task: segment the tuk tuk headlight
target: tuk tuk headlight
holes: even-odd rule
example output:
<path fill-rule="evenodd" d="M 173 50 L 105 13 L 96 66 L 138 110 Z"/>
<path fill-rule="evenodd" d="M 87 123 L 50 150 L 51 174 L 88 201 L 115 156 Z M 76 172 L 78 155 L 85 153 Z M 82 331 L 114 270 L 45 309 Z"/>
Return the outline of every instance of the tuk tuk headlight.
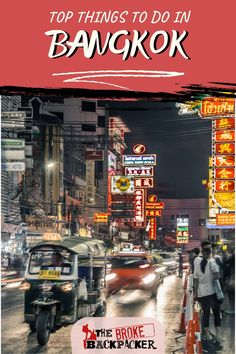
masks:
<path fill-rule="evenodd" d="M 31 284 L 27 281 L 25 280 L 19 285 L 19 289 L 25 291 L 29 290 L 31 288 Z"/>
<path fill-rule="evenodd" d="M 61 285 L 61 290 L 64 292 L 70 292 L 73 288 L 73 284 L 71 283 L 65 283 Z"/>

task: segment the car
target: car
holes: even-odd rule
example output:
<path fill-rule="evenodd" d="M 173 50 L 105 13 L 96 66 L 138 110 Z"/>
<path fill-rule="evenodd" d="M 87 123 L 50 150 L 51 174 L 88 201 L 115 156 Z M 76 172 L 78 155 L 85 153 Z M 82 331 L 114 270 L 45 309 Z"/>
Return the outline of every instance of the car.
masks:
<path fill-rule="evenodd" d="M 168 274 L 172 273 L 176 271 L 177 271 L 178 267 L 178 262 L 175 254 L 171 252 L 160 251 L 156 254 L 161 257 L 162 257 L 163 261 L 163 263 L 162 264 L 167 267 L 167 270 Z"/>
<path fill-rule="evenodd" d="M 138 290 L 136 289 L 147 291 L 152 297 L 156 297 L 157 293 L 157 287 L 161 282 L 162 284 L 165 274 L 166 267 L 162 266 L 163 265 L 157 263 L 152 256 L 145 252 L 120 252 L 115 255 L 108 258 L 110 265 L 110 273 L 106 275 L 107 289 L 107 296 L 118 293 L 121 290 Z"/>

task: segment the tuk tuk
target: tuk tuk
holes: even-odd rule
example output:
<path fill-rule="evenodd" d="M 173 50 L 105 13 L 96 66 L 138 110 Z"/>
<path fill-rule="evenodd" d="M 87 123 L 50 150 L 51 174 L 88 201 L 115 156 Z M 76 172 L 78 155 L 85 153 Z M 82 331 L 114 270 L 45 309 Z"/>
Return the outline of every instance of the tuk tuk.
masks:
<path fill-rule="evenodd" d="M 29 324 L 31 331 L 36 332 L 38 343 L 44 346 L 48 341 L 50 333 L 64 326 L 75 323 L 78 319 L 89 316 L 104 316 L 106 311 L 105 292 L 106 258 L 106 252 L 104 242 L 99 240 L 77 237 L 71 237 L 61 241 L 52 241 L 42 242 L 32 247 L 29 251 L 29 260 L 26 269 L 25 278 L 20 287 L 25 292 L 24 307 L 24 316 L 25 322 Z"/>

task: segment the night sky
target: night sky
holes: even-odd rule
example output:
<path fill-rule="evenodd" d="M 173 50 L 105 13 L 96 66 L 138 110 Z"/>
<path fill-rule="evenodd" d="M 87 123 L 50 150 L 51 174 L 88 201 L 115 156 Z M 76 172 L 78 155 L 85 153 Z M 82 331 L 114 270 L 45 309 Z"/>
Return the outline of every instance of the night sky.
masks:
<path fill-rule="evenodd" d="M 111 113 L 118 114 L 125 122 L 130 129 L 132 133 L 127 133 L 125 138 L 128 148 L 125 152 L 127 154 L 132 153 L 132 146 L 136 143 L 142 143 L 146 145 L 147 149 L 146 153 L 157 153 L 157 164 L 155 176 L 158 192 L 158 184 L 166 183 L 176 192 L 176 198 L 194 198 L 207 197 L 207 193 L 200 181 L 208 177 L 208 159 L 211 153 L 211 123 L 207 120 L 203 120 L 196 115 L 191 115 L 179 116 L 175 103 L 161 102 L 109 102 Z"/>

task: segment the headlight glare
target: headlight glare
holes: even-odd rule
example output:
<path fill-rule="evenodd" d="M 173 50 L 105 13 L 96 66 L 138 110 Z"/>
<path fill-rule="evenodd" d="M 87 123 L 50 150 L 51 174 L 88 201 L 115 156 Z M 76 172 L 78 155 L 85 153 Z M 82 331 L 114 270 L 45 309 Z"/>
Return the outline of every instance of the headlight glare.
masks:
<path fill-rule="evenodd" d="M 155 274 L 151 274 L 147 275 L 147 276 L 143 278 L 143 282 L 144 284 L 148 284 L 154 281 L 155 279 Z"/>

